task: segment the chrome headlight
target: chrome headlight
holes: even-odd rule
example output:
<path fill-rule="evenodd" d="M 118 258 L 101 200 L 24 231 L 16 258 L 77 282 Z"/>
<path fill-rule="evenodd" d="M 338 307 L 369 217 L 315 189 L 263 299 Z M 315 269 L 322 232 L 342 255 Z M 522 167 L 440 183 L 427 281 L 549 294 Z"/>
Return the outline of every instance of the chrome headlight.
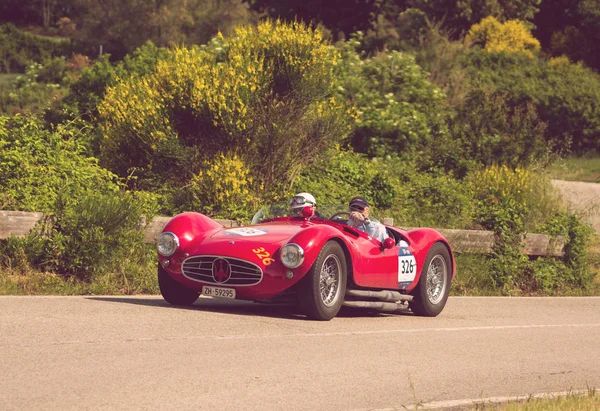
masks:
<path fill-rule="evenodd" d="M 158 236 L 156 245 L 158 253 L 166 257 L 171 256 L 178 249 L 179 245 L 179 241 L 178 237 L 174 234 L 170 232 L 163 232 Z"/>
<path fill-rule="evenodd" d="M 304 259 L 304 250 L 298 244 L 290 243 L 283 246 L 280 253 L 280 257 L 282 262 L 286 267 L 291 268 L 295 268 L 299 266 L 303 263 Z"/>

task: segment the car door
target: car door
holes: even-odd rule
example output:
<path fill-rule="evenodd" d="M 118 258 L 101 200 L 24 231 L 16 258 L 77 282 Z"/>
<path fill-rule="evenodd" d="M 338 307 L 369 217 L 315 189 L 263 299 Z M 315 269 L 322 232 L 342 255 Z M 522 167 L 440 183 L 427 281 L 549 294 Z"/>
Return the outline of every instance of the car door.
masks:
<path fill-rule="evenodd" d="M 348 232 L 353 248 L 353 275 L 354 281 L 358 286 L 370 288 L 407 289 L 416 277 L 417 268 L 413 249 L 405 237 L 395 230 L 388 227 L 388 232 L 395 240 L 395 244 L 392 248 L 384 249 L 381 242 L 367 235 L 363 232 L 353 229 L 354 233 Z"/>

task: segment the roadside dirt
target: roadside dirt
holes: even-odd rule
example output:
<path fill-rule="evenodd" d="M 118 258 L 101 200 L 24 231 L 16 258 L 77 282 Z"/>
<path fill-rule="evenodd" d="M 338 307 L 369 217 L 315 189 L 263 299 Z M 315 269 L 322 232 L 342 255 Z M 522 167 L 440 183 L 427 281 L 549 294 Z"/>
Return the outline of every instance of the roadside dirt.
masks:
<path fill-rule="evenodd" d="M 579 182 L 556 180 L 552 180 L 552 184 L 559 192 L 567 209 L 581 216 L 585 221 L 589 222 L 598 234 L 600 234 L 600 184 L 596 183 Z"/>

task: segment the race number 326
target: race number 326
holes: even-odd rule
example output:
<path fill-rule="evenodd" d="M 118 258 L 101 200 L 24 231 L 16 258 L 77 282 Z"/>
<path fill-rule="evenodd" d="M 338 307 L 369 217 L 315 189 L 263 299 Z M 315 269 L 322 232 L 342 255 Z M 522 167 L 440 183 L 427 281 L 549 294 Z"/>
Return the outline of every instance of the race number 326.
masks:
<path fill-rule="evenodd" d="M 270 265 L 271 263 L 275 261 L 272 257 L 271 259 L 271 254 L 267 251 L 265 251 L 264 247 L 260 247 L 252 250 L 255 254 L 263 263 L 266 266 Z"/>
<path fill-rule="evenodd" d="M 410 259 L 401 259 L 400 262 L 400 274 L 413 274 L 415 270 L 416 265 L 414 259 L 412 258 Z"/>

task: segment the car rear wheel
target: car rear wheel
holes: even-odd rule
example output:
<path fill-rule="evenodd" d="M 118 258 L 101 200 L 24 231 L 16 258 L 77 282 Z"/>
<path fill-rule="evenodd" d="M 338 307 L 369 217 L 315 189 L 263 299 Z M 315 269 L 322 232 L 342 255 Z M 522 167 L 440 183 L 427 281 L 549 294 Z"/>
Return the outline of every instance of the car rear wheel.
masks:
<path fill-rule="evenodd" d="M 158 267 L 158 280 L 161 293 L 164 299 L 170 304 L 180 306 L 188 306 L 193 304 L 199 297 L 199 293 L 195 291 L 185 287 L 172 278 L 160 264 Z"/>
<path fill-rule="evenodd" d="M 309 318 L 317 320 L 329 320 L 336 316 L 340 309 L 344 300 L 347 281 L 347 265 L 345 255 L 340 245 L 334 241 L 329 241 L 324 245 L 315 262 L 304 279 L 304 287 L 300 294 L 300 300 L 305 312 Z"/>
<path fill-rule="evenodd" d="M 434 317 L 441 313 L 447 301 L 450 289 L 450 281 L 451 277 L 452 263 L 449 251 L 444 244 L 437 242 L 431 248 L 425 261 L 419 282 L 413 293 L 414 298 L 409 305 L 414 314 L 422 316 Z"/>

